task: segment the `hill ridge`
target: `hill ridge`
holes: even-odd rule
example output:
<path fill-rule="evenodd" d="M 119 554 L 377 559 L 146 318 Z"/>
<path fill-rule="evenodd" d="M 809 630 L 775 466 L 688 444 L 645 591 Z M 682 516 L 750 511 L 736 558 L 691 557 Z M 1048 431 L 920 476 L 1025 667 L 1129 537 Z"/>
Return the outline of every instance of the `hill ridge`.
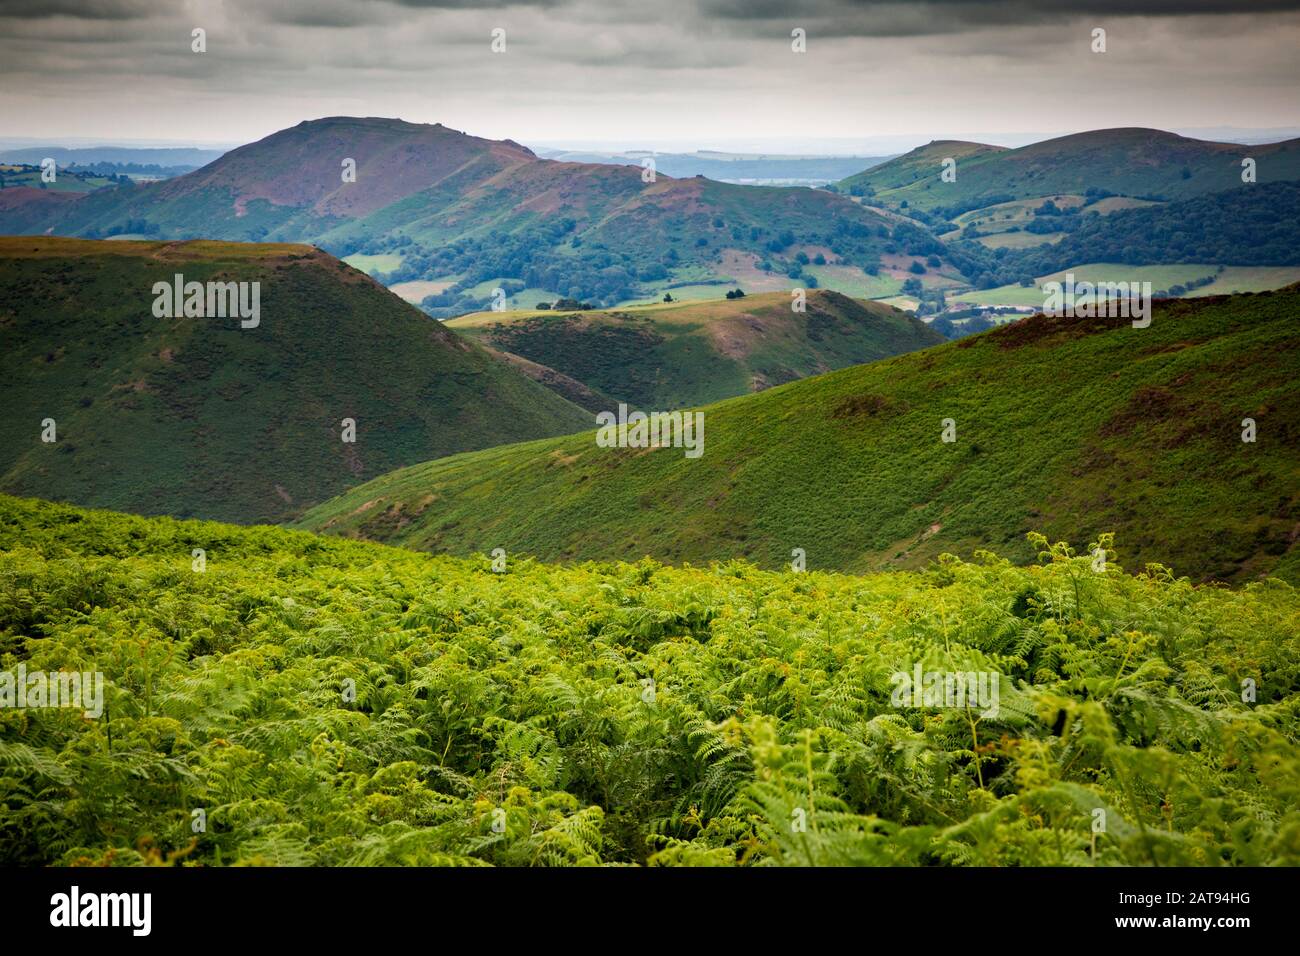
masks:
<path fill-rule="evenodd" d="M 372 475 L 442 454 L 575 430 L 588 424 L 590 415 L 510 368 L 408 305 L 366 275 L 314 247 L 292 244 L 239 244 L 206 240 L 143 242 L 0 236 L 0 322 L 5 342 L 0 377 L 5 383 L 6 414 L 0 422 L 0 489 L 125 510 L 251 522 L 284 520 Z M 254 328 L 230 318 L 159 315 L 154 284 L 170 288 L 179 272 L 185 282 L 257 283 L 260 311 Z M 45 441 L 45 422 L 53 421 L 52 441 Z"/>

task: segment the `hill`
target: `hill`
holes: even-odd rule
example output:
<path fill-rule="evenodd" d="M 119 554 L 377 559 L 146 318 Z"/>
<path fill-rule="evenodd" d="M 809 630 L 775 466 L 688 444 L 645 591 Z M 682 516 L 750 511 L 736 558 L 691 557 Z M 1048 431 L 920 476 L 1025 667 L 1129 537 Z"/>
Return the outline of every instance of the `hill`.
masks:
<path fill-rule="evenodd" d="M 840 182 L 837 188 L 898 209 L 906 201 L 908 208 L 951 218 L 968 211 L 1018 199 L 1102 190 L 1122 196 L 1164 200 L 1182 199 L 1241 187 L 1242 158 L 1254 158 L 1258 183 L 1300 179 L 1300 140 L 1250 145 L 1207 142 L 1155 129 L 1121 128 L 1078 133 L 1012 149 L 964 143 L 935 142 Z M 950 156 L 957 160 L 955 182 L 940 181 L 942 158 Z"/>
<path fill-rule="evenodd" d="M 0 708 L 0 865 L 23 865 L 649 865 L 1262 866 L 1300 863 L 1296 727 L 1299 594 L 1279 581 L 1236 590 L 1106 570 L 1054 548 L 1043 563 L 1020 569 L 989 555 L 974 565 L 952 559 L 928 572 L 863 576 L 761 571 L 739 560 L 711 569 L 665 567 L 653 562 L 556 567 L 512 559 L 496 574 L 484 556 L 457 560 L 279 530 L 136 517 L 0 497 L 0 667 L 36 672 L 101 670 L 101 692 L 71 707 Z M 909 676 L 922 669 L 972 696 L 911 694 Z M 210 555 L 203 574 L 192 571 L 192 550 Z M 1241 700 L 1247 677 L 1258 696 Z"/>
<path fill-rule="evenodd" d="M 813 290 L 807 294 L 804 313 L 794 313 L 789 293 L 773 293 L 702 302 L 670 303 L 638 308 L 557 313 L 552 311 L 478 313 L 449 321 L 446 325 L 486 346 L 521 356 L 616 399 L 646 410 L 701 405 L 854 364 L 859 364 L 943 342 L 943 338 L 919 321 L 887 305 L 855 300 L 831 291 Z"/>
<path fill-rule="evenodd" d="M 849 570 L 920 566 L 941 553 L 993 548 L 1019 560 L 1032 557 L 1023 535 L 1036 528 L 1057 539 L 1084 543 L 1109 530 L 1118 534 L 1120 562 L 1135 568 L 1156 560 L 1196 579 L 1246 580 L 1269 572 L 1300 581 L 1296 535 L 1300 430 L 1288 411 L 1300 405 L 1300 351 L 1294 325 L 1300 286 L 1281 292 L 1159 303 L 1149 327 L 1135 330 L 1127 320 L 1033 318 L 953 343 L 823 375 L 706 407 L 704 454 L 688 459 L 679 448 L 599 448 L 592 432 L 429 462 L 386 475 L 308 512 L 303 527 L 459 554 L 499 547 L 554 560 L 641 556 L 689 562 L 746 557 L 769 567 L 784 565 L 797 547 L 805 550 L 809 567 Z M 1242 442 L 1242 420 L 1256 421 L 1257 441 Z M 945 418 L 954 420 L 956 442 L 941 441 Z"/>
<path fill-rule="evenodd" d="M 243 522 L 284 520 L 362 480 L 430 457 L 575 430 L 590 423 L 590 416 L 505 366 L 392 295 L 366 276 L 312 247 L 269 244 L 114 242 L 43 238 L 0 238 L 0 378 L 5 414 L 0 420 L 0 489 L 151 514 L 215 517 Z M 178 272 L 190 280 L 259 283 L 260 318 L 251 328 L 238 318 L 158 318 L 153 312 L 155 282 L 171 283 Z M 344 418 L 356 420 L 356 442 L 341 441 Z M 45 419 L 55 420 L 55 443 L 42 442 Z"/>
<path fill-rule="evenodd" d="M 479 284 L 517 281 L 520 286 L 612 304 L 659 291 L 666 285 L 730 279 L 726 263 L 737 257 L 772 259 L 781 273 L 795 271 L 798 251 L 815 246 L 859 268 L 877 263 L 888 220 L 844 197 L 820 190 L 733 185 L 700 178 L 676 179 L 660 174 L 647 183 L 640 166 L 557 162 L 541 159 L 515 142 L 485 140 L 446 128 L 379 118 L 335 117 L 306 122 L 225 154 L 200 170 L 162 182 L 126 185 L 93 193 L 68 206 L 0 210 L 0 233 L 43 233 L 98 238 L 121 234 L 164 239 L 208 238 L 225 240 L 311 242 L 337 255 L 398 256 L 396 267 L 384 272 L 385 282 L 444 281 L 460 312 L 472 311 L 487 294 L 465 295 Z M 355 182 L 344 181 L 343 162 L 356 161 Z"/>
<path fill-rule="evenodd" d="M 1075 263 L 1089 261 L 1121 262 L 1134 265 L 1149 264 L 1211 263 L 1257 267 L 1300 265 L 1300 224 L 1300 182 L 1280 182 L 1244 189 L 1237 189 L 1151 207 L 1117 210 L 1106 215 L 1084 216 L 1059 241 L 1002 257 L 1004 264 L 1010 262 L 1034 275 L 1063 269 Z"/>

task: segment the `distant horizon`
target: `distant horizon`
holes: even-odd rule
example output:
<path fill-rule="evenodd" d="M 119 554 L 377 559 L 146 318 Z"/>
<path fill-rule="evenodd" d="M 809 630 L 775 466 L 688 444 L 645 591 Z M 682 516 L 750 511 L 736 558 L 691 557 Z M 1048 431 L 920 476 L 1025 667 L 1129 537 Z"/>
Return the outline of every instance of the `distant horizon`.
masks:
<path fill-rule="evenodd" d="M 787 137 L 733 138 L 702 141 L 670 140 L 663 141 L 603 139 L 520 140 L 516 137 L 492 137 L 467 129 L 456 130 L 481 139 L 512 139 L 533 150 L 610 153 L 632 152 L 679 153 L 719 152 L 788 157 L 876 157 L 901 154 L 933 141 L 953 140 L 1016 148 L 1070 135 L 1116 128 L 1147 128 L 1205 141 L 1250 144 L 1277 142 L 1300 137 L 1300 126 L 1268 127 L 1239 127 L 1224 125 L 1170 128 L 1139 124 L 1135 127 L 1099 127 L 1028 132 L 975 132 L 902 134 L 885 137 Z M 0 136 L 0 150 L 28 149 L 42 146 L 65 149 L 121 148 L 128 149 L 197 149 L 231 151 L 292 127 L 294 123 L 246 141 L 210 141 L 162 138 L 55 136 Z M 436 125 L 396 116 L 384 117 L 361 113 L 341 115 L 399 120 L 420 125 Z M 327 117 L 311 117 L 298 122 L 310 122 Z M 454 129 L 448 122 L 442 125 Z"/>

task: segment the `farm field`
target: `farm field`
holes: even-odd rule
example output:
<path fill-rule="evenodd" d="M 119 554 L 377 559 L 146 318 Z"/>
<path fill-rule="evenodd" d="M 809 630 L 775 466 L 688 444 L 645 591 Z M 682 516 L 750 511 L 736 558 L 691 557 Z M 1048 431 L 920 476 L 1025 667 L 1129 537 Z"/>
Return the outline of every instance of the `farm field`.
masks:
<path fill-rule="evenodd" d="M 402 265 L 403 255 L 390 253 L 374 255 L 357 253 L 343 257 L 343 261 L 356 268 L 371 275 L 375 275 L 394 271 Z"/>
<path fill-rule="evenodd" d="M 418 305 L 428 296 L 443 292 L 456 283 L 456 277 L 436 280 L 414 280 L 398 283 L 388 286 L 389 290 L 404 300 L 413 304 Z"/>
<path fill-rule="evenodd" d="M 1218 276 L 1212 284 L 1188 291 L 1185 295 L 1193 297 L 1241 292 L 1258 292 L 1281 288 L 1300 280 L 1300 267 L 1227 267 L 1219 274 L 1217 265 L 1193 264 L 1138 266 L 1110 263 L 1094 263 L 1074 267 L 1037 278 L 1035 286 L 1026 287 L 1011 285 L 986 290 L 954 293 L 948 297 L 950 303 L 969 303 L 975 305 L 1043 306 L 1044 297 L 1039 287 L 1047 281 L 1063 281 L 1066 273 L 1073 273 L 1076 282 L 1121 281 L 1150 281 L 1154 292 L 1208 276 Z"/>

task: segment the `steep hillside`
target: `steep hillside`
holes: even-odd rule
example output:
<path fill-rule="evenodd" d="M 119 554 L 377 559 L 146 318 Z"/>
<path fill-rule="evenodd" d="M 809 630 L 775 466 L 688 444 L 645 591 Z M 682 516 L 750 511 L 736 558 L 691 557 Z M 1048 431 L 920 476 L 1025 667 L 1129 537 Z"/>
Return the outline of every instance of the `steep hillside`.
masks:
<path fill-rule="evenodd" d="M 314 239 L 340 223 L 363 217 L 398 200 L 441 183 L 481 183 L 512 165 L 536 160 L 524 147 L 480 139 L 436 125 L 426 126 L 379 119 L 338 117 L 300 124 L 229 152 L 194 172 L 162 182 L 132 185 L 93 194 L 52 223 L 57 234 L 103 236 L 119 231 L 144 232 L 163 238 L 205 238 L 243 241 L 271 240 L 305 241 Z M 356 161 L 355 182 L 344 182 L 343 163 L 347 158 Z"/>
<path fill-rule="evenodd" d="M 284 520 L 362 480 L 429 457 L 572 431 L 589 424 L 590 416 L 451 333 L 352 268 L 309 246 L 217 243 L 102 242 L 43 238 L 0 238 L 0 387 L 5 413 L 0 419 L 0 490 L 147 513 L 210 517 L 244 522 Z M 171 283 L 178 272 L 186 281 L 259 282 L 260 316 L 254 327 L 236 318 L 159 318 L 154 315 L 154 283 Z M 341 440 L 345 417 L 356 420 L 356 442 Z M 55 420 L 54 443 L 41 441 L 46 418 Z"/>
<path fill-rule="evenodd" d="M 845 197 L 813 189 L 737 186 L 699 178 L 681 180 L 659 175 L 647 182 L 640 167 L 546 161 L 513 142 L 482 139 L 445 128 L 387 119 L 336 117 L 306 122 L 230 152 L 198 171 L 163 182 L 105 189 L 57 207 L 35 196 L 18 197 L 0 204 L 0 232 L 101 238 L 121 234 L 152 238 L 311 242 L 341 257 L 356 254 L 396 256 L 399 264 L 384 275 L 389 282 L 446 280 L 455 302 L 480 283 L 520 282 L 524 286 L 611 303 L 659 291 L 663 285 L 726 278 L 728 256 L 764 257 L 781 274 L 794 270 L 803 247 L 826 248 L 828 256 L 859 268 L 877 264 L 889 222 Z M 356 160 L 356 182 L 343 181 L 344 160 Z"/>
<path fill-rule="evenodd" d="M 703 456 L 688 459 L 680 448 L 599 448 L 592 432 L 429 462 L 385 476 L 309 512 L 302 526 L 457 554 L 496 548 L 566 559 L 652 556 L 693 562 L 744 556 L 773 568 L 789 561 L 793 548 L 805 549 L 809 567 L 848 569 L 918 566 L 942 552 L 991 548 L 1021 560 L 1033 557 L 1023 535 L 1032 529 L 1081 545 L 1113 531 L 1120 563 L 1133 569 L 1155 560 L 1198 579 L 1245 580 L 1269 572 L 1300 582 L 1297 536 L 1300 444 L 1300 337 L 1295 332 L 1300 286 L 1279 292 L 1161 303 L 1145 330 L 1122 320 L 1032 318 L 983 335 L 794 383 L 706 407 Z M 1241 441 L 1245 418 L 1255 419 L 1256 442 Z M 956 441 L 942 442 L 945 419 L 953 420 Z"/>
<path fill-rule="evenodd" d="M 1071 134 L 1012 150 L 961 143 L 935 142 L 840 182 L 839 189 L 896 207 L 906 202 L 909 208 L 939 212 L 948 216 L 1010 200 L 1102 190 L 1124 196 L 1174 200 L 1241 187 L 1242 159 L 1255 158 L 1258 183 L 1300 179 L 1300 140 L 1252 145 L 1206 142 L 1155 129 L 1123 128 Z M 950 156 L 957 160 L 955 182 L 941 182 L 942 158 Z"/>
<path fill-rule="evenodd" d="M 617 310 L 556 313 L 551 311 L 480 313 L 451 320 L 447 325 L 487 346 L 536 362 L 616 399 L 644 409 L 670 409 L 704 404 L 836 369 L 930 346 L 945 340 L 919 321 L 889 306 L 851 299 L 836 292 L 813 290 L 807 294 L 805 313 L 794 313 L 789 293 L 773 293 L 704 302 L 676 303 Z"/>
<path fill-rule="evenodd" d="M 6 232 L 18 234 L 44 233 L 51 223 L 64 215 L 81 194 L 73 190 L 44 190 L 28 185 L 14 185 L 0 190 L 0 220 Z"/>

